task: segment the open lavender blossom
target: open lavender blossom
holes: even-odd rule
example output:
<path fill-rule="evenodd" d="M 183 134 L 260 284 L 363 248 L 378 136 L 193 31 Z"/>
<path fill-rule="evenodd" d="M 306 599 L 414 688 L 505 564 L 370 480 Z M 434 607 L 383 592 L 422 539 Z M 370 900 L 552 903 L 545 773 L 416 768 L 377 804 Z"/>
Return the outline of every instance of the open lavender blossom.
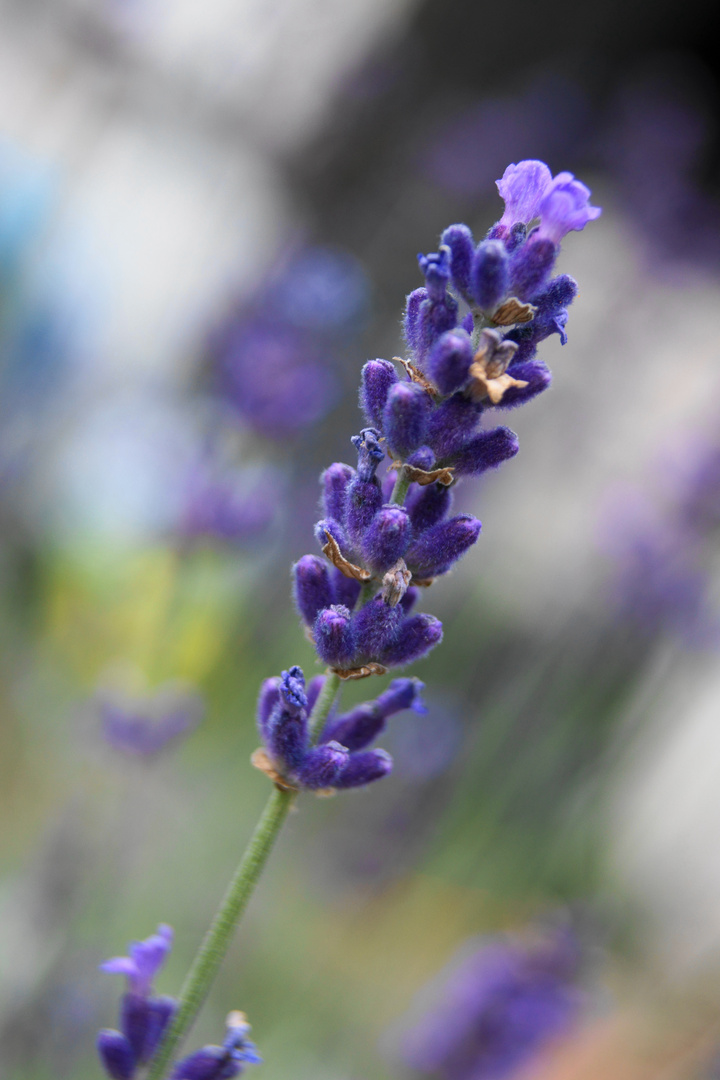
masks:
<path fill-rule="evenodd" d="M 121 999 L 119 1030 L 103 1029 L 99 1034 L 97 1042 L 99 1056 L 106 1071 L 113 1080 L 133 1080 L 139 1067 L 150 1061 L 178 1005 L 174 998 L 154 995 L 152 983 L 167 957 L 172 945 L 173 933 L 169 926 L 160 924 L 155 934 L 142 941 L 133 942 L 129 948 L 129 955 L 110 959 L 101 965 L 101 970 L 107 973 L 124 975 L 127 980 L 127 991 Z"/>
<path fill-rule="evenodd" d="M 449 1080 L 503 1080 L 528 1065 L 532 1057 L 552 1041 L 566 1034 L 579 1019 L 584 996 L 577 983 L 579 954 L 576 942 L 567 930 L 555 930 L 530 943 L 514 937 L 480 945 L 458 963 L 434 995 L 432 1006 L 404 1037 L 401 1054 L 406 1064 L 419 1072 Z"/>
<path fill-rule="evenodd" d="M 254 1043 L 247 1038 L 250 1028 L 244 1013 L 237 1011 L 229 1013 L 226 1021 L 227 1033 L 222 1045 L 206 1045 L 177 1064 L 171 1076 L 171 1080 L 229 1080 L 242 1074 L 246 1064 L 262 1064 L 262 1059 L 258 1054 Z"/>
<path fill-rule="evenodd" d="M 296 605 L 321 659 L 341 678 L 361 678 L 421 659 L 442 639 L 442 625 L 433 615 L 412 613 L 419 589 L 450 570 L 478 539 L 482 524 L 470 514 L 451 515 L 451 487 L 462 477 L 479 476 L 517 454 L 518 438 L 508 427 L 485 424 L 493 410 L 517 407 L 535 397 L 550 385 L 550 371 L 536 356 L 538 344 L 555 332 L 566 343 L 567 308 L 577 294 L 577 285 L 568 275 L 551 276 L 562 236 L 596 218 L 601 211 L 589 205 L 589 190 L 567 172 L 554 177 L 542 162 L 528 161 L 509 166 L 498 186 L 507 203 L 504 216 L 477 246 L 466 225 L 453 225 L 444 231 L 438 252 L 418 257 L 426 284 L 408 295 L 404 326 L 410 359 L 371 360 L 363 367 L 359 401 L 368 424 L 351 440 L 357 452 L 357 466 L 334 462 L 322 475 L 322 516 L 315 534 L 325 559 L 306 554 L 293 568 Z M 387 454 L 398 481 L 377 474 Z"/>
<path fill-rule="evenodd" d="M 96 700 L 99 711 L 103 737 L 112 747 L 127 755 L 140 758 L 151 758 L 193 731 L 202 719 L 206 705 L 200 694 L 184 686 L 170 683 L 147 695 L 134 697 L 107 692 L 98 693 Z"/>
<path fill-rule="evenodd" d="M 425 711 L 420 694 L 424 684 L 413 678 L 395 679 L 375 700 L 364 703 L 340 716 L 330 715 L 316 744 L 312 744 L 308 722 L 309 714 L 323 687 L 325 676 L 316 676 L 306 688 L 303 670 L 295 666 L 278 677 L 267 679 L 261 689 L 258 703 L 257 722 L 264 747 L 253 754 L 253 764 L 267 774 L 279 787 L 323 792 L 362 786 L 386 776 L 393 769 L 391 756 L 382 749 L 367 749 L 383 730 L 389 717 L 405 709 Z"/>

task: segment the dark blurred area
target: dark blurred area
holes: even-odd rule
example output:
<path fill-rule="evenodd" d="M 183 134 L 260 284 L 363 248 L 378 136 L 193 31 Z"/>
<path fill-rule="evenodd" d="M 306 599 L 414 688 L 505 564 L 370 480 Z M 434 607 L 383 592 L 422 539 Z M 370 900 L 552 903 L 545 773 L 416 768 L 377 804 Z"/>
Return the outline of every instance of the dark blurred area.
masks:
<path fill-rule="evenodd" d="M 360 366 L 368 358 L 400 355 L 403 297 L 422 282 L 415 255 L 435 250 L 443 227 L 463 220 L 481 237 L 502 211 L 494 184 L 508 163 L 536 157 L 587 182 L 604 216 L 565 244 L 560 267 L 580 282 L 564 349 L 554 337 L 541 351 L 555 376 L 551 390 L 514 418 L 521 454 L 480 485 L 459 487 L 455 504 L 483 519 L 482 539 L 458 569 L 422 597 L 446 628 L 442 647 L 411 671 L 426 683 L 427 716 L 399 715 L 382 743 L 395 757 L 394 775 L 366 791 L 322 802 L 305 797 L 288 825 L 192 1040 L 218 1041 L 229 1008 L 247 1011 L 268 1079 L 353 1080 L 417 1075 L 392 1049 L 392 1033 L 420 991 L 472 936 L 519 930 L 557 910 L 572 911 L 597 959 L 587 974 L 582 1018 L 534 1065 L 540 1077 L 711 1077 L 720 1051 L 720 948 L 717 763 L 719 580 L 720 108 L 710 4 L 498 5 L 400 2 L 189 0 L 0 2 L 0 1025 L 2 1080 L 96 1077 L 95 1030 L 114 1022 L 118 988 L 96 965 L 169 921 L 177 940 L 160 989 L 174 994 L 264 802 L 268 780 L 249 766 L 259 682 L 292 664 L 315 664 L 290 600 L 289 562 L 312 550 L 321 468 L 352 459 Z M 375 695 L 370 679 L 346 690 L 348 703 Z"/>

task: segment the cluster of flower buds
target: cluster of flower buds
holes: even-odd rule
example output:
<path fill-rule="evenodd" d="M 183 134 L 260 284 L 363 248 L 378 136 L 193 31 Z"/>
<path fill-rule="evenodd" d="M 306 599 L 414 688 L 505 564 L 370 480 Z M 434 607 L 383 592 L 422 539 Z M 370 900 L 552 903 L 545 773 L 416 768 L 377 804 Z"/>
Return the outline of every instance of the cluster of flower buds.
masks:
<path fill-rule="evenodd" d="M 128 956 L 114 957 L 101 965 L 101 971 L 124 975 L 128 982 L 128 988 L 121 1001 L 119 1030 L 103 1029 L 98 1035 L 97 1046 L 103 1067 L 111 1080 L 136 1080 L 139 1071 L 150 1062 L 177 1010 L 178 1002 L 172 997 L 153 994 L 152 982 L 170 952 L 173 936 L 172 928 L 162 923 L 155 934 L 142 941 L 131 943 Z M 262 1062 L 254 1046 L 247 1038 L 250 1028 L 243 1013 L 233 1012 L 228 1017 L 226 1038 L 223 1046 L 207 1045 L 175 1065 L 171 1080 L 229 1080 L 242 1072 L 245 1064 Z"/>
<path fill-rule="evenodd" d="M 324 518 L 316 525 L 316 536 L 329 563 L 309 554 L 294 566 L 295 600 L 321 659 L 343 678 L 359 678 L 420 659 L 442 639 L 442 624 L 429 614 L 410 614 L 418 589 L 449 569 L 477 541 L 481 523 L 469 514 L 450 516 L 451 486 L 459 477 L 479 475 L 517 454 L 518 440 L 509 427 L 482 427 L 483 414 L 491 408 L 516 407 L 544 390 L 551 380 L 547 367 L 535 358 L 537 344 L 555 331 L 565 343 L 566 308 L 578 291 L 568 275 L 550 277 L 563 235 L 597 217 L 601 210 L 589 206 L 589 190 L 567 172 L 553 177 L 543 162 L 529 161 L 509 166 L 498 186 L 507 206 L 503 217 L 477 247 L 466 225 L 453 225 L 444 232 L 439 253 L 418 257 L 427 283 L 408 296 L 404 330 L 413 360 L 397 360 L 404 370 L 381 358 L 364 366 L 359 399 L 369 425 L 352 440 L 358 452 L 357 468 L 337 462 L 322 474 Z M 376 473 L 387 452 L 401 479 L 402 497 L 394 497 L 392 471 L 382 483 Z"/>
<path fill-rule="evenodd" d="M 325 676 L 316 676 L 306 685 L 302 669 L 295 666 L 278 677 L 267 679 L 262 686 L 258 702 L 257 723 L 264 746 L 253 754 L 253 764 L 264 772 L 280 787 L 286 789 L 304 789 L 322 793 L 366 785 L 387 775 L 392 770 L 392 758 L 382 749 L 366 749 L 382 731 L 389 717 L 408 708 L 421 712 L 426 711 L 420 696 L 424 684 L 413 678 L 397 678 L 373 701 L 364 703 L 339 716 L 330 715 L 316 743 L 312 743 L 308 718 L 324 684 Z"/>

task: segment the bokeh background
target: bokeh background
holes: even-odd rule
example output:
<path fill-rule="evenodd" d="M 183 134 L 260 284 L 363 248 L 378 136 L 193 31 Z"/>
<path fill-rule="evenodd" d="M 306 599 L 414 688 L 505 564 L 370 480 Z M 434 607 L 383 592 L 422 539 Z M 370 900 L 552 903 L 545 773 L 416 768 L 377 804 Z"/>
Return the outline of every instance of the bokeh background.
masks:
<path fill-rule="evenodd" d="M 178 941 L 158 989 L 175 993 L 266 796 L 267 779 L 249 767 L 259 680 L 293 663 L 314 666 L 290 602 L 288 563 L 311 549 L 320 468 L 353 457 L 348 438 L 360 427 L 355 388 L 365 358 L 398 354 L 403 296 L 421 283 L 415 253 L 434 250 L 442 227 L 462 219 L 482 235 L 501 213 L 494 183 L 509 162 L 535 156 L 588 182 L 604 217 L 565 243 L 560 267 L 581 283 L 564 350 L 553 337 L 541 352 L 555 373 L 553 389 L 514 417 L 521 455 L 460 499 L 484 524 L 474 552 L 423 600 L 445 622 L 445 644 L 412 672 L 426 682 L 427 716 L 400 715 L 382 744 L 396 757 L 394 777 L 365 791 L 328 801 L 305 798 L 290 822 L 190 1042 L 217 1041 L 230 1007 L 249 1012 L 267 1080 L 387 1080 L 415 1076 L 398 1057 L 398 1026 L 417 995 L 471 935 L 523 928 L 557 910 L 570 911 L 587 946 L 589 1006 L 579 1031 L 533 1067 L 549 1077 L 711 1078 L 720 1050 L 720 350 L 720 163 L 710 7 L 705 2 L 489 5 L 410 0 L 2 0 L 0 21 L 0 1075 L 8 1080 L 84 1080 L 99 1076 L 94 1031 L 114 1022 L 119 986 L 96 966 L 166 920 Z M 153 754 L 107 723 L 109 713 L 147 715 L 177 737 Z M 367 681 L 347 691 L 348 702 L 377 691 Z"/>

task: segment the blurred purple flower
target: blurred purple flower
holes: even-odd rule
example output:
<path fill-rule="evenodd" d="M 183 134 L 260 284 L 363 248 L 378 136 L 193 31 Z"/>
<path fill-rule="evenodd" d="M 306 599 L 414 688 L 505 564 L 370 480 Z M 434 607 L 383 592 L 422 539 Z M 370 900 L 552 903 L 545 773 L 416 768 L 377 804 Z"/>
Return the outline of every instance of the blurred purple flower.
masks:
<path fill-rule="evenodd" d="M 235 544 L 252 542 L 266 533 L 277 516 L 282 496 L 282 486 L 279 471 L 267 467 L 261 470 L 245 469 L 219 469 L 206 462 L 196 464 L 187 477 L 179 527 L 180 534 L 187 539 L 208 539 Z"/>
<path fill-rule="evenodd" d="M 517 937 L 480 944 L 467 955 L 467 945 L 439 988 L 434 988 L 432 1006 L 404 1038 L 402 1056 L 407 1065 L 421 1072 L 438 1076 L 446 1080 L 501 1080 L 512 1075 L 550 1042 L 566 1034 L 578 1020 L 583 996 L 577 985 L 579 954 L 577 943 L 568 929 L 545 931 L 538 940 L 528 942 Z"/>
<path fill-rule="evenodd" d="M 129 955 L 114 957 L 100 965 L 100 969 L 107 973 L 125 975 L 128 980 L 128 991 L 138 996 L 147 997 L 152 991 L 152 983 L 157 973 L 163 965 L 171 949 L 173 940 L 173 930 L 168 924 L 159 924 L 156 933 L 141 941 L 132 942 L 129 947 Z"/>
<path fill-rule="evenodd" d="M 104 739 L 115 749 L 134 757 L 151 757 L 193 730 L 202 718 L 205 707 L 202 697 L 196 692 L 170 684 L 160 688 L 152 694 L 136 698 L 101 692 L 97 698 Z"/>
<path fill-rule="evenodd" d="M 280 439 L 295 435 L 318 421 L 334 403 L 339 388 L 331 362 L 351 327 L 363 318 L 367 304 L 368 287 L 361 267 L 349 254 L 322 247 L 310 247 L 291 256 L 262 283 L 251 303 L 224 323 L 216 333 L 212 349 L 220 393 L 248 426 L 268 438 Z"/>
<path fill-rule="evenodd" d="M 662 468 L 662 494 L 655 499 L 641 492 L 631 490 L 613 498 L 608 516 L 607 545 L 616 562 L 615 589 L 620 616 L 649 632 L 674 632 L 690 647 L 717 645 L 720 641 L 720 615 L 712 603 L 713 580 L 720 538 L 720 446 L 715 442 L 695 439 L 676 460 L 673 468 Z"/>

